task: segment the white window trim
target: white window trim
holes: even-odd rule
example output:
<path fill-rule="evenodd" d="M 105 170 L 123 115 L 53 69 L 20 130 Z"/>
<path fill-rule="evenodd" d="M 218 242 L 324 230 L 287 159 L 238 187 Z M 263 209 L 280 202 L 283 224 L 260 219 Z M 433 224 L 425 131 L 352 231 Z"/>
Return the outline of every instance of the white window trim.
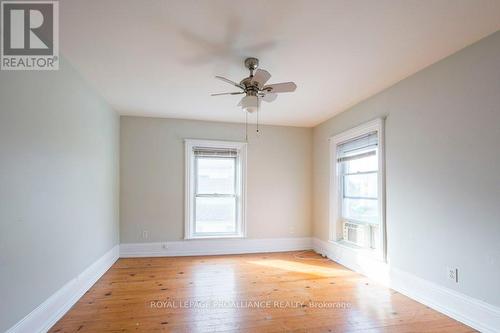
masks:
<path fill-rule="evenodd" d="M 386 241 L 385 186 L 385 160 L 384 127 L 384 119 L 378 118 L 334 136 L 330 137 L 330 188 L 329 195 L 330 199 L 329 206 L 329 240 L 347 249 L 373 256 L 376 260 L 386 261 L 387 246 Z M 341 209 L 339 181 L 338 177 L 337 148 L 340 144 L 366 134 L 374 131 L 378 133 L 378 165 L 379 169 L 378 186 L 378 206 L 380 216 L 379 237 L 381 244 L 380 248 L 376 250 L 359 249 L 342 241 L 341 234 L 342 236 L 341 217 Z"/>
<path fill-rule="evenodd" d="M 206 239 L 229 238 L 246 238 L 246 172 L 247 146 L 246 142 L 223 141 L 213 140 L 185 139 L 185 216 L 184 239 Z M 194 205 L 193 190 L 194 182 L 192 181 L 194 169 L 193 147 L 220 148 L 226 148 L 237 149 L 239 152 L 239 162 L 241 169 L 241 180 L 240 207 L 240 211 L 238 225 L 238 233 L 229 235 L 194 235 L 194 222 L 193 209 Z"/>

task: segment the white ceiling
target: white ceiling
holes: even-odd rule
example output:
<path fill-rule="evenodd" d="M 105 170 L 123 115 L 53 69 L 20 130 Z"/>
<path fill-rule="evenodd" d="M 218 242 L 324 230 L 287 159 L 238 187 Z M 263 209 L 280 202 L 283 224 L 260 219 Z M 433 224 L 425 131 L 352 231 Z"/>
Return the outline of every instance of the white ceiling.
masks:
<path fill-rule="evenodd" d="M 427 66 L 500 29 L 500 0 L 413 0 L 279 1 L 208 1 L 66 0 L 60 2 L 60 32 L 62 53 L 120 114 L 240 122 L 244 122 L 244 113 L 236 106 L 241 96 L 209 97 L 212 92 L 234 91 L 231 86 L 214 79 L 214 75 L 222 75 L 237 81 L 248 75 L 242 63 L 245 56 L 258 56 L 262 67 L 274 75 L 269 82 L 295 81 L 298 87 L 295 93 L 280 95 L 274 103 L 262 105 L 261 119 L 263 123 L 299 126 L 313 126 Z"/>

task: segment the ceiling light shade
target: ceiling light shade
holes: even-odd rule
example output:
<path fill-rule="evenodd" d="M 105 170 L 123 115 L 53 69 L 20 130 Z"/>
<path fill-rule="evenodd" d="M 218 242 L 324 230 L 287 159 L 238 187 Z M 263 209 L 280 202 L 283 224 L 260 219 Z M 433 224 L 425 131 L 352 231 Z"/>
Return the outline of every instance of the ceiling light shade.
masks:
<path fill-rule="evenodd" d="M 241 101 L 241 107 L 246 111 L 250 113 L 255 112 L 257 111 L 259 104 L 259 100 L 257 96 L 251 96 L 246 95 Z"/>

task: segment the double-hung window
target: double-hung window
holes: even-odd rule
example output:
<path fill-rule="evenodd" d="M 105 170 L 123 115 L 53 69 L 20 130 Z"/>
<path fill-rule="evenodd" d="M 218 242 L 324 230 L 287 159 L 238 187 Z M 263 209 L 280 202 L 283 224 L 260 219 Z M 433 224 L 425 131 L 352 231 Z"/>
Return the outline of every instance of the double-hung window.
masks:
<path fill-rule="evenodd" d="M 385 250 L 384 223 L 384 193 L 382 120 L 376 120 L 336 136 L 332 138 L 332 199 L 332 217 L 331 221 L 332 239 L 338 241 L 376 252 L 382 257 Z"/>
<path fill-rule="evenodd" d="M 186 140 L 186 162 L 187 166 L 186 179 L 186 238 L 241 237 L 245 235 L 244 216 L 244 190 L 246 147 L 244 143 L 195 140 Z"/>
<path fill-rule="evenodd" d="M 342 218 L 348 221 L 373 225 L 379 224 L 378 207 L 378 140 L 376 132 L 372 132 L 342 144 L 338 145 L 337 161 L 340 179 L 341 207 Z"/>

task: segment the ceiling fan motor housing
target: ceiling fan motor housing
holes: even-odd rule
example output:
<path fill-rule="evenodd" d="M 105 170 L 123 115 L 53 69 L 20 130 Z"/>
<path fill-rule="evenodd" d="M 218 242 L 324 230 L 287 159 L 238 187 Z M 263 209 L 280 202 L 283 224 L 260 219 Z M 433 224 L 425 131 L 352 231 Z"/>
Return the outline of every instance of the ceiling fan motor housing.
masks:
<path fill-rule="evenodd" d="M 245 93 L 247 93 L 247 95 L 254 96 L 256 96 L 258 93 L 259 92 L 258 83 L 252 80 L 252 77 L 249 77 L 245 78 L 239 83 L 245 87 Z"/>

